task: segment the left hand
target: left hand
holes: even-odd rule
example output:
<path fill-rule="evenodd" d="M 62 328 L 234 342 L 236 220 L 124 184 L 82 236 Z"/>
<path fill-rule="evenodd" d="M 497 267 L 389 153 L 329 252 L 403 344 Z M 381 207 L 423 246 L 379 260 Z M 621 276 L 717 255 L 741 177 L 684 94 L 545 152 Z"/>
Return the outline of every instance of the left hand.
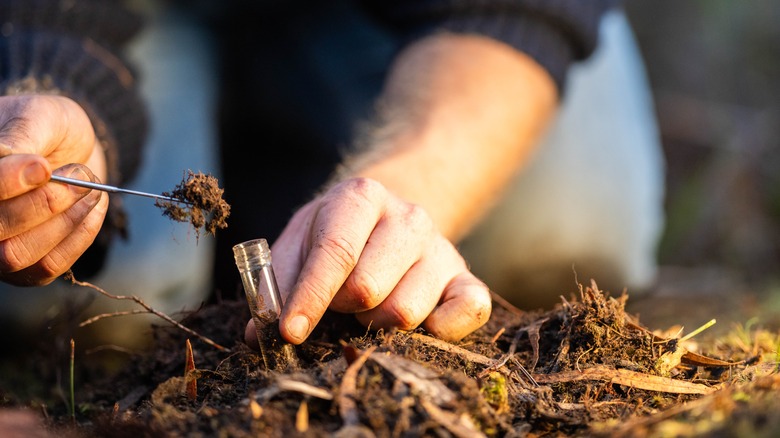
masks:
<path fill-rule="evenodd" d="M 446 340 L 458 340 L 480 327 L 488 320 L 491 312 L 491 298 L 487 286 L 474 276 L 457 250 L 436 228 L 424 209 L 398 198 L 376 181 L 364 177 L 341 182 L 307 204 L 296 213 L 272 248 L 275 272 L 285 304 L 280 320 L 280 333 L 288 342 L 299 344 L 305 340 L 328 308 L 338 312 L 354 314 L 361 323 L 374 329 L 385 328 L 412 329 L 422 324 L 429 332 Z M 255 344 L 253 322 L 249 322 L 245 336 L 248 343 Z"/>

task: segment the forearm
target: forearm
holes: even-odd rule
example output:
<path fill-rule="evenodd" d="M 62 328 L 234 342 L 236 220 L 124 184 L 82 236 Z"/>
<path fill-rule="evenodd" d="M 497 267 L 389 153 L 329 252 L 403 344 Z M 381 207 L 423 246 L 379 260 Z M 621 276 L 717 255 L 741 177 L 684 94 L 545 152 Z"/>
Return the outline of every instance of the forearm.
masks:
<path fill-rule="evenodd" d="M 429 37 L 410 46 L 399 57 L 389 76 L 381 99 L 380 122 L 366 134 L 364 148 L 348 161 L 340 177 L 360 176 L 376 179 L 401 198 L 425 207 L 442 233 L 453 241 L 461 238 L 497 199 L 503 188 L 526 161 L 554 112 L 557 100 L 557 90 L 550 75 L 530 58 L 502 43 L 484 37 L 448 34 Z"/>

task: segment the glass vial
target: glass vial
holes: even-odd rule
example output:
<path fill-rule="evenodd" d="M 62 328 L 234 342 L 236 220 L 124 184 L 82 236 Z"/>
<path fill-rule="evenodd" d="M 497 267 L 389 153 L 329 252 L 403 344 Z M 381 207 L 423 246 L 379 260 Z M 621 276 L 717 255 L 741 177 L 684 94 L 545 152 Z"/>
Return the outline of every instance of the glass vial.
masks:
<path fill-rule="evenodd" d="M 278 320 L 282 310 L 282 302 L 272 264 L 271 252 L 266 239 L 255 239 L 235 245 L 233 249 L 236 264 L 240 273 L 247 301 L 255 327 L 262 358 L 267 369 L 281 369 L 297 365 L 297 359 L 292 345 L 282 340 L 278 328 Z"/>

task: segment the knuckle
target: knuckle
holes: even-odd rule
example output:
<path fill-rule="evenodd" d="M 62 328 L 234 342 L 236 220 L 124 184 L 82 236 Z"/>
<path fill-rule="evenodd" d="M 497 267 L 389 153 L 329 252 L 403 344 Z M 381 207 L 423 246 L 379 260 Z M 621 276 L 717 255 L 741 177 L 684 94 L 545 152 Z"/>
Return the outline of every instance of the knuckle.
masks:
<path fill-rule="evenodd" d="M 5 199 L 9 198 L 11 193 L 15 191 L 17 184 L 15 181 L 10 180 L 6 178 L 0 178 L 0 199 Z M 0 232 L 2 231 L 2 227 L 0 225 Z"/>
<path fill-rule="evenodd" d="M 35 212 L 40 215 L 52 216 L 60 212 L 60 208 L 58 208 L 58 198 L 48 187 L 42 187 L 32 192 L 28 198 L 31 204 L 31 211 Z"/>
<path fill-rule="evenodd" d="M 421 321 L 413 308 L 408 303 L 396 301 L 388 305 L 387 313 L 388 321 L 395 327 L 402 330 L 410 330 L 415 328 L 419 325 Z"/>
<path fill-rule="evenodd" d="M 433 228 L 433 222 L 427 212 L 422 206 L 415 204 L 408 204 L 402 216 L 404 222 L 407 227 L 413 230 L 428 231 Z"/>
<path fill-rule="evenodd" d="M 363 177 L 350 179 L 342 183 L 341 190 L 342 190 L 351 195 L 372 203 L 379 199 L 382 199 L 386 194 L 386 190 L 382 184 L 375 180 Z"/>
<path fill-rule="evenodd" d="M 94 221 L 88 220 L 83 221 L 80 226 L 85 235 L 95 237 L 99 232 L 102 226 L 102 219 L 104 212 L 100 211 L 99 214 L 101 214 L 101 220 L 96 220 Z"/>
<path fill-rule="evenodd" d="M 17 238 L 11 238 L 0 243 L 0 271 L 8 273 L 9 272 L 17 272 L 27 267 L 31 264 L 29 251 L 23 246 Z"/>
<path fill-rule="evenodd" d="M 315 278 L 301 285 L 298 291 L 298 296 L 303 298 L 303 301 L 307 304 L 300 309 L 305 315 L 319 314 L 324 312 L 330 304 L 331 298 L 323 282 L 316 278 Z"/>
<path fill-rule="evenodd" d="M 31 129 L 31 121 L 27 117 L 19 116 L 13 116 L 4 121 L 0 129 L 0 138 L 2 138 L 4 143 L 6 143 L 12 146 L 23 143 L 30 138 Z"/>
<path fill-rule="evenodd" d="M 76 102 L 68 97 L 51 95 L 27 95 L 10 97 L 4 107 L 5 120 L 0 126 L 0 138 L 11 146 L 24 145 L 23 149 L 29 148 L 29 143 L 35 139 L 40 139 L 40 132 L 53 132 L 57 138 L 72 138 L 77 142 L 81 142 L 92 145 L 95 140 L 95 133 L 86 111 Z"/>
<path fill-rule="evenodd" d="M 354 270 L 347 279 L 345 286 L 356 306 L 356 311 L 361 311 L 371 309 L 375 307 L 381 303 L 381 291 L 378 283 L 375 277 L 370 273 L 362 269 L 360 270 Z"/>
<path fill-rule="evenodd" d="M 359 257 L 359 251 L 351 242 L 351 240 L 345 237 L 341 233 L 335 234 L 322 236 L 321 242 L 319 246 L 328 261 L 343 272 L 350 270 L 356 265 Z"/>
<path fill-rule="evenodd" d="M 90 120 L 83 107 L 73 100 L 68 98 L 60 98 L 55 102 L 60 109 L 59 113 L 63 118 L 62 128 L 65 129 L 64 136 L 76 136 L 78 142 L 86 144 L 91 144 L 95 142 L 95 134 Z"/>
<path fill-rule="evenodd" d="M 70 267 L 64 254 L 56 248 L 53 250 L 37 263 L 36 269 L 37 277 L 43 279 L 43 281 L 48 281 L 48 279 L 53 279 L 58 277 L 67 271 Z"/>

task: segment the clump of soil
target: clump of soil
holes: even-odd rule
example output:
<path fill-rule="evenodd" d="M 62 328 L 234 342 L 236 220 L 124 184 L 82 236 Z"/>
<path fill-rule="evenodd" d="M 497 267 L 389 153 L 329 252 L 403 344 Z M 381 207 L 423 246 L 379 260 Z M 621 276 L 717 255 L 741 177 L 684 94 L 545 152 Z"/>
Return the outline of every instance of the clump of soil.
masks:
<path fill-rule="evenodd" d="M 181 203 L 157 199 L 155 205 L 163 209 L 163 215 L 180 222 L 190 222 L 198 235 L 203 227 L 208 234 L 215 235 L 218 229 L 223 229 L 227 227 L 227 219 L 230 213 L 230 205 L 222 198 L 224 190 L 219 188 L 218 181 L 214 176 L 188 171 L 181 183 L 176 186 L 172 192 L 163 192 L 163 195 L 176 199 L 180 199 L 187 203 Z"/>
<path fill-rule="evenodd" d="M 182 321 L 184 325 L 232 350 L 218 350 L 174 327 L 159 327 L 155 330 L 156 346 L 147 354 L 134 357 L 127 369 L 105 382 L 95 379 L 77 390 L 77 431 L 84 436 L 379 436 L 670 436 L 771 436 L 780 429 L 779 377 L 776 363 L 778 336 L 763 338 L 739 335 L 736 342 L 723 342 L 707 350 L 708 357 L 688 350 L 692 346 L 675 337 L 666 338 L 649 331 L 624 312 L 626 295 L 613 299 L 593 284 L 549 312 L 523 312 L 499 302 L 487 325 L 459 343 L 447 343 L 430 336 L 420 329 L 409 332 L 368 331 L 348 316 L 328 312 L 306 343 L 296 348 L 299 364 L 283 369 L 267 369 L 261 356 L 240 340 L 249 314 L 246 304 L 238 300 L 207 306 Z M 196 370 L 184 376 L 186 340 L 192 340 Z M 49 427 L 60 429 L 71 420 L 49 408 Z M 197 394 L 194 398 L 185 391 L 187 379 L 197 378 Z"/>

